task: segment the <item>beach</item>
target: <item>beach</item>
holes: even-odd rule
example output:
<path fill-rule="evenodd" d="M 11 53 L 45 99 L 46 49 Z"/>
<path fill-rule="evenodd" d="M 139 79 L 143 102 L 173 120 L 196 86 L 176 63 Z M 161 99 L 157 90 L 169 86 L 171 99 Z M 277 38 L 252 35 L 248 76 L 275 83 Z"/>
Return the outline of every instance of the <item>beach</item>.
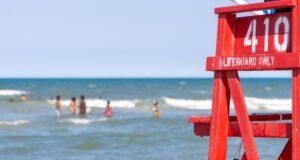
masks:
<path fill-rule="evenodd" d="M 210 115 L 213 79 L 179 78 L 161 78 L 149 79 L 145 78 L 113 79 L 55 79 L 0 79 L 0 149 L 1 159 L 81 159 L 106 159 L 110 160 L 137 159 L 149 160 L 156 159 L 207 159 L 209 137 L 196 137 L 193 132 L 193 124 L 189 124 L 187 120 L 189 116 L 204 115 Z M 289 113 L 291 109 L 291 83 L 290 79 L 271 78 L 267 79 L 241 79 L 249 113 Z M 261 159 L 275 159 L 286 143 L 286 139 L 256 139 Z M 70 97 L 78 97 L 85 94 L 88 114 L 85 118 L 81 118 L 77 115 L 71 116 L 68 109 Z M 228 148 L 228 159 L 233 159 L 238 149 L 240 142 L 240 138 L 230 138 Z M 62 98 L 62 116 L 57 118 L 54 108 L 54 99 L 58 93 Z M 158 100 L 161 112 L 161 118 L 153 118 L 151 104 L 153 100 Z M 103 116 L 103 109 L 109 99 L 114 112 L 113 117 L 107 118 Z M 20 102 L 18 97 L 25 93 L 30 99 L 26 102 Z M 235 114 L 232 109 L 231 114 Z"/>

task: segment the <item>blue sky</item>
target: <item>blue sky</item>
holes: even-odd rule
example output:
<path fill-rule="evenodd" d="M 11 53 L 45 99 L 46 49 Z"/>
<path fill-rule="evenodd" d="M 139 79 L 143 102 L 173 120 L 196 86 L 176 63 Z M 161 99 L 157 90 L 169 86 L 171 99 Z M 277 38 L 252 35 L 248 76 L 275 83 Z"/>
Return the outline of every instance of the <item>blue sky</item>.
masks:
<path fill-rule="evenodd" d="M 232 5 L 231 1 L 211 0 L 138 0 L 43 0 L 13 0 L 11 1 L 3 1 L 0 6 L 0 51 L 1 57 L 0 70 L 0 77 L 209 77 L 213 74 L 205 71 L 205 57 L 215 53 L 216 26 L 217 18 L 213 11 L 216 6 Z M 290 75 L 290 72 L 273 72 L 269 74 L 253 72 L 253 73 L 243 73 L 242 76 L 273 76 L 277 77 Z"/>

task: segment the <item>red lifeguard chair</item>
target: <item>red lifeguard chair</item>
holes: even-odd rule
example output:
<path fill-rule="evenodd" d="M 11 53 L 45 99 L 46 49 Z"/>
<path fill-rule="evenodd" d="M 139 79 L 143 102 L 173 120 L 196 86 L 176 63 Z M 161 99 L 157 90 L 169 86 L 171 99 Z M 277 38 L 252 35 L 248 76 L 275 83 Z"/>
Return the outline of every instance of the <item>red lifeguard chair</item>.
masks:
<path fill-rule="evenodd" d="M 210 140 L 208 156 L 208 160 L 222 160 L 226 159 L 227 149 L 227 137 L 241 137 L 245 152 L 242 159 L 255 160 L 260 160 L 254 137 L 275 138 L 287 138 L 289 139 L 278 159 L 283 160 L 300 160 L 300 0 L 279 0 L 270 2 L 249 4 L 237 6 L 224 7 L 215 9 L 215 13 L 219 15 L 218 20 L 217 40 L 216 49 L 216 56 L 207 58 L 206 69 L 209 71 L 214 71 L 214 85 L 212 101 L 212 111 L 211 116 L 197 116 L 189 118 L 189 122 L 194 124 L 194 131 L 197 136 L 210 136 Z M 248 112 L 238 74 L 238 71 L 250 71 L 252 70 L 292 70 L 292 114 L 249 115 Z M 255 11 L 265 9 L 284 9 L 284 11 L 275 14 L 241 17 L 237 17 L 236 13 Z M 233 102 L 236 116 L 229 116 L 229 108 L 231 97 Z M 279 121 L 281 120 L 292 120 L 290 121 Z"/>

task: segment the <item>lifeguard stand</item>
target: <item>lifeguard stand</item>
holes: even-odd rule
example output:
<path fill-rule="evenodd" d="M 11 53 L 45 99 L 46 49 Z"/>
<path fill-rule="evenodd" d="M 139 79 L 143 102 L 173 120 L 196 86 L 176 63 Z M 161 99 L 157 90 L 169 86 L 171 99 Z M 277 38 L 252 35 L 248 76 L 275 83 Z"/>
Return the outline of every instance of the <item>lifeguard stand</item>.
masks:
<path fill-rule="evenodd" d="M 244 5 L 216 8 L 215 13 L 219 15 L 218 20 L 217 40 L 216 49 L 216 56 L 207 58 L 206 70 L 210 71 L 214 71 L 214 85 L 212 101 L 212 112 L 211 116 L 197 116 L 189 118 L 189 122 L 194 124 L 194 131 L 197 136 L 210 136 L 209 150 L 208 155 L 208 160 L 226 160 L 227 144 L 228 137 L 241 137 L 245 152 L 242 159 L 255 160 L 260 160 L 254 137 L 275 138 L 287 138 L 289 139 L 278 159 L 283 160 L 300 160 L 300 0 L 280 0 L 265 3 L 256 3 Z M 264 70 L 292 70 L 292 114 L 249 115 L 248 112 L 238 74 L 238 71 L 251 71 L 253 70 L 259 71 Z M 284 12 L 280 12 L 275 14 L 241 17 L 237 17 L 236 13 L 255 11 L 266 9 L 284 9 Z M 236 116 L 229 116 L 229 108 L 231 97 L 233 101 Z M 292 120 L 290 121 L 279 121 L 281 120 Z"/>

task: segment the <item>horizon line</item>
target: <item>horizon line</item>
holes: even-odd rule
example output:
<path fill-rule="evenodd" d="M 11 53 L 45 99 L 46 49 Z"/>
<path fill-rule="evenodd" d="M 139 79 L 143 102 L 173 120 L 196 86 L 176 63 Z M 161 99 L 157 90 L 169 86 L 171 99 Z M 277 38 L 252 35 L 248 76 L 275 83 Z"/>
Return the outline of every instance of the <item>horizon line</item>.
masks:
<path fill-rule="evenodd" d="M 201 77 L 189 76 L 191 77 L 174 77 L 176 76 L 168 77 L 155 77 L 157 76 L 149 77 L 145 76 L 145 77 L 109 77 L 73 77 L 55 77 L 51 76 L 47 77 L 36 77 L 32 76 L 34 77 L 0 77 L 0 79 L 211 79 L 215 78 L 213 76 Z M 263 77 L 245 76 L 240 76 L 240 78 L 253 79 L 284 79 L 293 78 L 291 77 L 271 77 L 273 76 L 267 77 Z"/>

